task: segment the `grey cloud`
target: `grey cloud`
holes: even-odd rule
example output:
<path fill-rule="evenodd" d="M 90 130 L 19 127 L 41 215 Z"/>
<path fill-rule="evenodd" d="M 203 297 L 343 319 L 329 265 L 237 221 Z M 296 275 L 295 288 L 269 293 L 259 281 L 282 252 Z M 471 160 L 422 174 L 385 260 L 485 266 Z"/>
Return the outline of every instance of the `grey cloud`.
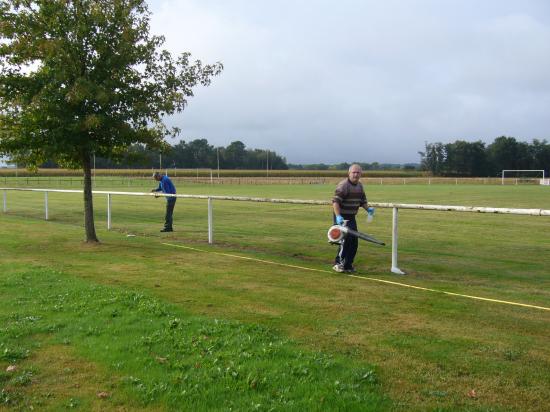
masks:
<path fill-rule="evenodd" d="M 550 90 L 550 12 L 546 1 L 475 1 L 471 0 L 429 1 L 270 1 L 158 0 L 151 2 L 153 30 L 166 36 L 168 48 L 173 52 L 191 51 L 195 57 L 207 62 L 221 60 L 227 69 L 206 89 L 198 89 L 183 114 L 171 118 L 168 122 L 181 126 L 183 139 L 203 137 L 218 146 L 239 138 L 250 147 L 270 148 L 284 155 L 292 162 L 336 162 L 354 160 L 390 162 L 418 162 L 417 150 L 422 150 L 425 141 L 451 141 L 457 139 L 479 139 L 490 141 L 504 133 L 521 139 L 550 138 L 547 124 Z"/>

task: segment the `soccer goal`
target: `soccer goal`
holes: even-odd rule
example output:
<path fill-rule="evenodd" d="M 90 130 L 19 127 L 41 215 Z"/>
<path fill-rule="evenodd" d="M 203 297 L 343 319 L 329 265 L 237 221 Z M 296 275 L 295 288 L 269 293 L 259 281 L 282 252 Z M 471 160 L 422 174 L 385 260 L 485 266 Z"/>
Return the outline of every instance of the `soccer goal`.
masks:
<path fill-rule="evenodd" d="M 541 185 L 548 185 L 548 179 L 546 179 L 545 170 L 531 170 L 533 169 L 525 170 L 506 169 L 502 170 L 501 179 L 501 184 L 504 185 L 506 181 L 505 178 L 515 178 L 514 182 L 515 184 L 522 183 L 532 183 L 533 180 L 538 180 Z M 539 180 L 539 175 L 541 177 Z"/>

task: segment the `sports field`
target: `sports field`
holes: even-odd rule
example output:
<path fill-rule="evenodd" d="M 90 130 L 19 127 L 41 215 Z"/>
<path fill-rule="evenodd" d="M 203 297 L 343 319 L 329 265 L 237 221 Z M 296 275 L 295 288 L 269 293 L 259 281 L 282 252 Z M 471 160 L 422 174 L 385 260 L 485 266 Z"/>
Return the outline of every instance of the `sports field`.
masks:
<path fill-rule="evenodd" d="M 331 223 L 330 207 L 320 206 L 214 201 L 214 245 L 207 245 L 207 200 L 178 199 L 175 211 L 175 233 L 161 234 L 164 199 L 116 196 L 112 199 L 112 231 L 106 231 L 106 196 L 95 196 L 96 222 L 101 245 L 84 245 L 81 194 L 49 194 L 49 221 L 44 221 L 43 193 L 8 192 L 8 212 L 0 215 L 0 386 L 0 409 L 163 410 L 392 410 L 545 411 L 550 403 L 550 309 L 550 224 L 550 217 L 541 217 L 401 210 L 399 228 L 399 267 L 407 272 L 406 277 L 390 274 L 391 248 L 362 243 L 356 260 L 357 278 L 329 271 L 336 248 L 326 243 L 326 232 Z M 368 185 L 366 189 L 370 201 L 550 209 L 549 187 L 473 185 Z M 328 200 L 332 196 L 333 185 L 186 185 L 178 185 L 178 193 Z M 359 220 L 359 229 L 391 243 L 391 210 L 378 208 L 373 223 L 367 225 L 364 214 Z M 149 191 L 155 184 L 142 187 L 100 186 L 95 189 Z M 531 305 L 539 308 L 484 301 L 437 291 Z"/>

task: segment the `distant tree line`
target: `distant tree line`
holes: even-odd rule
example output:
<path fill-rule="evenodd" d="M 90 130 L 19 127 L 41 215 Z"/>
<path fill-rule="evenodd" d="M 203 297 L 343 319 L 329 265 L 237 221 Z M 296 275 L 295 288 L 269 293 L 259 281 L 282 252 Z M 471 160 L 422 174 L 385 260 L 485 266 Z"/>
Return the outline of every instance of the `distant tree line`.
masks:
<path fill-rule="evenodd" d="M 370 163 L 360 162 L 329 164 L 322 163 L 308 164 L 292 164 L 286 162 L 286 158 L 271 150 L 263 149 L 249 149 L 242 141 L 234 141 L 225 147 L 215 147 L 208 143 L 207 139 L 196 139 L 188 142 L 181 141 L 175 145 L 166 144 L 160 149 L 151 149 L 143 145 L 137 144 L 130 146 L 128 150 L 114 155 L 110 158 L 95 156 L 95 167 L 104 169 L 145 168 L 210 168 L 214 169 L 218 167 L 218 159 L 220 169 L 236 169 L 259 170 L 268 168 L 272 170 L 347 170 L 354 163 L 358 163 L 365 170 L 418 170 L 421 166 L 415 163 L 399 164 L 374 162 Z M 47 161 L 40 167 L 49 168 L 55 168 L 59 166 L 54 161 Z"/>
<path fill-rule="evenodd" d="M 113 169 L 126 168 L 209 168 L 214 169 L 218 167 L 218 159 L 220 169 L 260 169 L 287 170 L 288 166 L 285 158 L 270 150 L 254 149 L 248 149 L 242 141 L 234 141 L 225 147 L 214 147 L 205 139 L 196 139 L 188 142 L 182 141 L 173 146 L 167 144 L 160 150 L 152 150 L 140 144 L 133 145 L 126 151 L 112 158 L 95 157 L 95 168 L 109 168 Z M 58 167 L 54 162 L 47 162 L 42 167 Z"/>
<path fill-rule="evenodd" d="M 355 162 L 351 163 L 343 162 L 345 163 L 331 164 L 318 163 L 314 164 L 288 164 L 289 169 L 304 170 L 348 170 L 351 164 L 359 164 L 363 170 L 417 170 L 420 166 L 419 164 L 411 163 L 402 164 L 384 163 L 372 162 L 374 163 Z"/>
<path fill-rule="evenodd" d="M 468 176 L 475 177 L 500 175 L 501 171 L 505 169 L 544 170 L 548 173 L 550 166 L 550 144 L 545 140 L 534 139 L 532 143 L 518 141 L 513 137 L 500 136 L 487 146 L 482 141 L 469 142 L 461 140 L 445 144 L 438 142 L 425 144 L 425 151 L 419 152 L 421 159 L 421 168 L 436 176 Z"/>

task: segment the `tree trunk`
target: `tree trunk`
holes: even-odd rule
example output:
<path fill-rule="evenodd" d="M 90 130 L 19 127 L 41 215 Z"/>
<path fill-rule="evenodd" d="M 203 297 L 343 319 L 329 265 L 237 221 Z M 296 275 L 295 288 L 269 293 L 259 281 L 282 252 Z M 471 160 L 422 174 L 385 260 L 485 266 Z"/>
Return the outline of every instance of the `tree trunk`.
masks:
<path fill-rule="evenodd" d="M 84 200 L 85 222 L 86 242 L 90 243 L 99 241 L 96 235 L 95 228 L 93 208 L 92 186 L 91 171 L 91 162 L 89 154 L 84 154 L 83 157 L 84 183 Z"/>

